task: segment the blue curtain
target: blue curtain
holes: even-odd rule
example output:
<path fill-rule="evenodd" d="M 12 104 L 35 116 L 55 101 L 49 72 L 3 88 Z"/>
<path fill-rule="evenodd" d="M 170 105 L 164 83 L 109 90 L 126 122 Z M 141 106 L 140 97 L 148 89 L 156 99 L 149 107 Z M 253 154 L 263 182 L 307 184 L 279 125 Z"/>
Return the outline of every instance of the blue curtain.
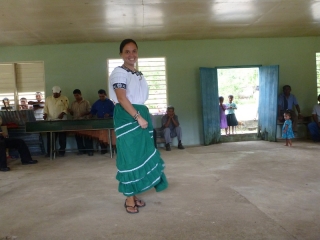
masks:
<path fill-rule="evenodd" d="M 202 99 L 203 123 L 204 145 L 214 144 L 220 142 L 221 131 L 220 130 L 220 115 L 219 110 L 218 87 L 218 81 L 217 68 L 200 68 L 201 93 Z"/>
<path fill-rule="evenodd" d="M 278 64 L 273 66 L 264 66 L 259 68 L 259 106 L 258 110 L 259 116 L 258 125 L 259 128 L 258 133 L 262 140 L 272 141 L 276 141 L 277 119 L 277 102 L 279 75 L 279 68 Z"/>

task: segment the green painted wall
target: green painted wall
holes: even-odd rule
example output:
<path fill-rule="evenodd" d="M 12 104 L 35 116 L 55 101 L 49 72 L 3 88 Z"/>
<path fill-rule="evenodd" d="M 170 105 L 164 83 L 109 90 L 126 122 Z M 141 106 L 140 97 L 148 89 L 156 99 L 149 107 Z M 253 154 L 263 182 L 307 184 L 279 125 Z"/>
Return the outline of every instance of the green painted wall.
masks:
<path fill-rule="evenodd" d="M 233 66 L 242 65 L 280 65 L 280 88 L 286 84 L 291 85 L 293 94 L 297 95 L 303 115 L 311 114 L 312 106 L 317 102 L 315 53 L 320 51 L 320 37 L 308 37 L 304 38 L 265 38 L 243 39 L 198 40 L 182 41 L 163 41 L 139 42 L 139 57 L 166 57 L 167 63 L 168 95 L 168 103 L 176 107 L 176 112 L 179 117 L 183 131 L 183 144 L 188 145 L 203 144 L 202 124 L 201 97 L 199 79 L 199 67 Z M 101 88 L 107 89 L 106 78 L 107 80 L 106 62 L 107 58 L 119 58 L 119 43 L 96 43 L 94 44 L 77 44 L 32 46 L 0 47 L 0 62 L 44 61 L 45 67 L 46 93 L 50 93 L 52 86 L 57 85 L 61 86 L 63 94 L 68 96 L 71 101 L 73 99 L 72 92 L 74 88 L 80 88 L 84 97 L 92 103 L 97 99 L 97 90 Z"/>

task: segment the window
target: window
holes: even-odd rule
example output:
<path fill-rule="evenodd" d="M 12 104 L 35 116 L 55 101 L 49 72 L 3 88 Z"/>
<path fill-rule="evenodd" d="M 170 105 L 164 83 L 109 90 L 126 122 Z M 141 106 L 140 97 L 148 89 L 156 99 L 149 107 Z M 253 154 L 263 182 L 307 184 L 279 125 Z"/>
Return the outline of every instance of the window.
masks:
<path fill-rule="evenodd" d="M 316 63 L 317 79 L 317 97 L 320 93 L 320 53 L 316 53 Z"/>
<path fill-rule="evenodd" d="M 0 93 L 0 98 L 1 102 L 0 105 L 2 109 L 5 109 L 3 99 L 8 98 L 11 110 L 19 109 L 20 101 L 21 98 L 25 98 L 29 101 L 36 101 L 35 93 L 40 91 L 44 97 L 44 62 L 25 62 L 23 63 L 0 63 L 0 80 L 1 84 Z"/>
<path fill-rule="evenodd" d="M 167 102 L 166 76 L 165 58 L 140 58 L 136 64 L 136 68 L 142 72 L 149 86 L 149 98 L 146 103 L 147 106 L 152 114 L 155 115 L 162 114 L 166 112 Z M 123 64 L 123 59 L 110 59 L 107 61 L 108 69 L 108 75 L 109 77 L 114 68 Z"/>

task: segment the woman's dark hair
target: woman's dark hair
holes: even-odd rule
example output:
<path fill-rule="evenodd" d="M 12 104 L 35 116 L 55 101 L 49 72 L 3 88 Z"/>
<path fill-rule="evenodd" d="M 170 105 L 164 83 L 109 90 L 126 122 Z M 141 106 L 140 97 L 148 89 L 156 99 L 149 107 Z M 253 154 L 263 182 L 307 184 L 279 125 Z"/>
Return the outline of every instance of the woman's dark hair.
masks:
<path fill-rule="evenodd" d="M 81 96 L 81 91 L 79 89 L 75 89 L 73 92 L 73 94 L 80 94 Z"/>
<path fill-rule="evenodd" d="M 124 46 L 128 44 L 129 43 L 134 43 L 136 46 L 138 50 L 138 48 L 137 43 L 132 39 L 125 39 L 121 42 L 120 47 L 120 53 L 122 53 Z"/>
<path fill-rule="evenodd" d="M 220 100 L 224 99 L 224 97 L 222 96 L 220 96 L 219 99 Z"/>
<path fill-rule="evenodd" d="M 229 95 L 228 98 L 234 98 L 234 96 L 233 95 Z"/>

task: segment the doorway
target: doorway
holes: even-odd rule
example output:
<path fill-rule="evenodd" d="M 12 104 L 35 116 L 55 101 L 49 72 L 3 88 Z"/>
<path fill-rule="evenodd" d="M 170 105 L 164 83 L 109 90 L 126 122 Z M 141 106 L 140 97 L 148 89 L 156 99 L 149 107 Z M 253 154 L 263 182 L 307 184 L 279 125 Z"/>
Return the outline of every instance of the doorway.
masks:
<path fill-rule="evenodd" d="M 277 127 L 276 123 L 277 119 L 277 100 L 279 76 L 279 65 L 274 65 L 270 66 L 259 66 L 259 94 L 258 117 L 258 122 L 257 137 L 262 140 L 272 141 L 276 141 L 276 133 Z M 218 68 L 212 68 L 200 67 L 200 74 L 201 96 L 202 109 L 203 131 L 203 140 L 204 145 L 208 145 L 222 142 L 221 141 L 221 132 L 220 123 L 218 85 Z"/>
<path fill-rule="evenodd" d="M 235 111 L 235 115 L 238 121 L 238 126 L 234 127 L 234 131 L 228 131 L 227 136 L 231 135 L 244 134 L 256 134 L 258 127 L 258 116 L 259 94 L 259 67 L 238 67 L 236 68 L 218 68 L 218 96 L 224 98 L 224 104 L 227 104 L 229 102 L 228 98 L 229 94 L 233 96 L 233 103 L 235 103 L 237 107 Z M 226 136 L 226 132 L 225 129 L 221 129 L 221 136 Z M 224 112 L 227 114 L 227 110 Z"/>

